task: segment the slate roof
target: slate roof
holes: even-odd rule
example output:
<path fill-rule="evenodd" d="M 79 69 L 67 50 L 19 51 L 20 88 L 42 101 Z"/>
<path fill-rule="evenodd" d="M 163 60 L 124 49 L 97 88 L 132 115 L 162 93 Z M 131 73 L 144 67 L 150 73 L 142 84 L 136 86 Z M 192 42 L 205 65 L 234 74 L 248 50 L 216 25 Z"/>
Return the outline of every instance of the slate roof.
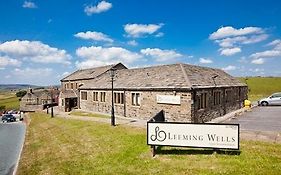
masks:
<path fill-rule="evenodd" d="M 110 69 L 114 67 L 120 66 L 126 69 L 127 69 L 122 63 L 118 63 L 118 64 L 109 65 L 105 66 L 92 68 L 86 69 L 84 69 L 78 70 L 67 76 L 60 81 L 65 81 L 78 80 L 91 79 L 95 78 L 100 75 L 104 73 Z"/>
<path fill-rule="evenodd" d="M 182 89 L 201 88 L 214 87 L 237 86 L 246 86 L 246 84 L 242 83 L 237 79 L 231 76 L 220 69 L 216 69 L 186 64 L 171 64 L 169 65 L 165 65 L 142 68 L 130 69 L 118 70 L 115 77 L 114 84 L 114 89 L 175 89 Z M 85 84 L 79 88 L 81 89 L 111 89 L 111 80 L 109 74 L 104 74 L 104 75 L 88 81 L 84 83 Z"/>

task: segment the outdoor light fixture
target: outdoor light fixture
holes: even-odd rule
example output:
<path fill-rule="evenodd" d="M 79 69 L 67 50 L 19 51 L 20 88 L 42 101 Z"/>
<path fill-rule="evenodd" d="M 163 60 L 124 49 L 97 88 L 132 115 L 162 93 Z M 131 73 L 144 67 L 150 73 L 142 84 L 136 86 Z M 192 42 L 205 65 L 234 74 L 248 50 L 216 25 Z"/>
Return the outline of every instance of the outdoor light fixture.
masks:
<path fill-rule="evenodd" d="M 112 87 L 111 85 L 112 93 L 112 104 L 111 119 L 111 126 L 115 126 L 115 122 L 114 107 L 114 92 L 113 87 L 114 89 L 113 83 L 116 72 L 117 69 L 115 68 L 111 68 L 109 71 L 111 79 L 111 83 Z"/>
<path fill-rule="evenodd" d="M 219 75 L 214 75 L 212 78 L 216 88 L 216 85 L 215 78 L 219 77 L 217 76 Z"/>

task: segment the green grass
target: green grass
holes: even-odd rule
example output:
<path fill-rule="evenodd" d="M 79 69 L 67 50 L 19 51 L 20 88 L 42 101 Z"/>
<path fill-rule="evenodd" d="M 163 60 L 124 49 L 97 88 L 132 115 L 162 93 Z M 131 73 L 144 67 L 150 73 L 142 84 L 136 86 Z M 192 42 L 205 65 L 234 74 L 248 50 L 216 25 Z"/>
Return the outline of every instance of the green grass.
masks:
<path fill-rule="evenodd" d="M 83 116 L 92 117 L 105 118 L 109 118 L 110 116 L 109 115 L 105 115 L 101 114 L 91 113 L 79 111 L 73 111 L 68 115 Z"/>
<path fill-rule="evenodd" d="M 20 105 L 19 99 L 20 98 L 16 97 L 15 93 L 7 92 L 0 92 L 0 106 L 5 106 L 6 110 L 10 110 L 13 109 L 18 110 Z"/>
<path fill-rule="evenodd" d="M 254 101 L 258 100 L 264 97 L 266 97 L 276 92 L 281 92 L 281 77 L 249 77 L 245 78 L 240 78 L 241 81 L 249 85 L 249 92 L 248 97 L 249 95 L 249 100 Z"/>
<path fill-rule="evenodd" d="M 261 174 L 280 174 L 281 170 L 281 144 L 246 141 L 240 142 L 241 151 L 241 155 L 214 154 L 210 151 L 205 151 L 198 149 L 191 149 L 163 147 L 156 158 L 152 158 L 149 146 L 146 145 L 146 130 L 122 126 L 112 127 L 108 124 L 73 120 L 68 120 L 60 118 L 51 118 L 45 114 L 35 113 L 31 115 L 31 122 L 28 128 L 24 147 L 19 167 L 18 174 L 38 175 L 43 174 L 112 174 L 168 174 Z"/>

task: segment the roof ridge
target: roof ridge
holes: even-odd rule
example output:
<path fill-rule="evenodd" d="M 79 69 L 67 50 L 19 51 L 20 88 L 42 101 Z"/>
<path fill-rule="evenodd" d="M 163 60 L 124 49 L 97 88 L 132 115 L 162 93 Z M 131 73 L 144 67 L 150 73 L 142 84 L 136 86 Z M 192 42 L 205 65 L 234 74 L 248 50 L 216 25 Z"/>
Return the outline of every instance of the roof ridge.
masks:
<path fill-rule="evenodd" d="M 189 79 L 185 70 L 183 66 L 183 64 L 179 63 L 180 66 L 184 76 L 186 82 L 189 87 L 192 87 L 192 85 Z"/>

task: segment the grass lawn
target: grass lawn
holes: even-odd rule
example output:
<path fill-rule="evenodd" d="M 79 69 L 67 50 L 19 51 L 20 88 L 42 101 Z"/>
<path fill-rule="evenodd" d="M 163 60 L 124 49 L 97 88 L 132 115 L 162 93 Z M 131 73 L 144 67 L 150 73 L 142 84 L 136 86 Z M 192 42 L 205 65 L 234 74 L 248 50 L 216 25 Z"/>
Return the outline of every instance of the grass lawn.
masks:
<path fill-rule="evenodd" d="M 19 98 L 17 97 L 16 96 L 14 92 L 13 93 L 9 92 L 0 92 L 0 106 L 5 106 L 6 110 L 10 110 L 13 109 L 18 110 L 20 105 Z"/>
<path fill-rule="evenodd" d="M 122 126 L 112 127 L 108 124 L 92 122 L 72 120 L 67 120 L 60 118 L 51 118 L 45 114 L 35 113 L 31 115 L 31 122 L 28 128 L 26 139 L 19 167 L 18 174 L 26 174 L 30 175 L 47 174 L 128 174 L 280 174 L 281 170 L 281 144 L 245 141 L 241 141 L 241 155 L 212 154 L 208 151 L 204 151 L 199 149 L 184 149 L 163 147 L 156 158 L 152 158 L 149 146 L 146 145 L 146 130 Z"/>
<path fill-rule="evenodd" d="M 254 101 L 258 100 L 264 97 L 266 97 L 270 95 L 275 92 L 281 92 L 281 77 L 249 77 L 245 78 L 240 78 L 241 81 L 249 85 L 249 92 L 248 97 L 249 95 L 249 100 Z"/>
<path fill-rule="evenodd" d="M 98 114 L 85 112 L 79 111 L 73 111 L 69 113 L 69 115 L 82 116 L 92 117 L 105 118 L 110 118 L 110 116 L 108 115 Z"/>

